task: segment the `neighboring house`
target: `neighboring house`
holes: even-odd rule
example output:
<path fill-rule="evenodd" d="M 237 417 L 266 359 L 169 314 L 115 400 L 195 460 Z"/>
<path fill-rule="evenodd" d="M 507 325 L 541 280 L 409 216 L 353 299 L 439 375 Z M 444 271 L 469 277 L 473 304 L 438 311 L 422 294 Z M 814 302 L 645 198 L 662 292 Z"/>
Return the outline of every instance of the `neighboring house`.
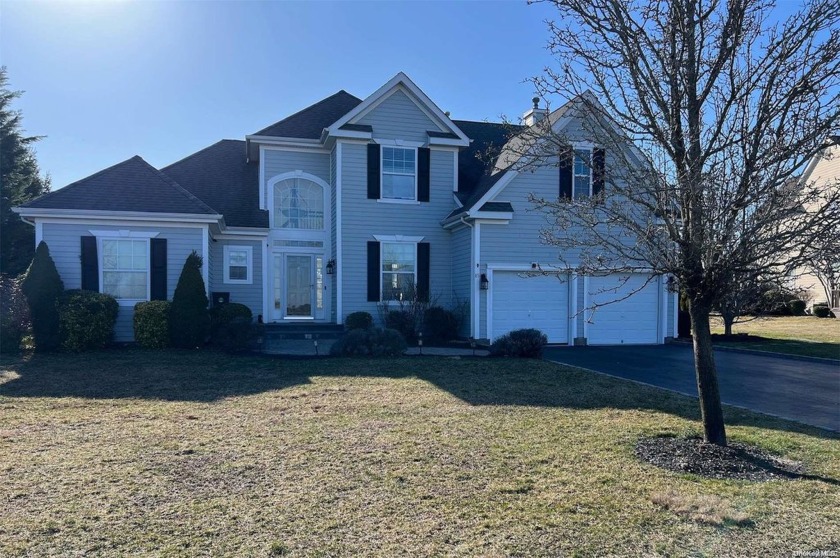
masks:
<path fill-rule="evenodd" d="M 835 135 L 828 138 L 822 151 L 813 157 L 800 179 L 804 184 L 813 182 L 816 186 L 828 191 L 836 191 L 840 186 L 840 136 Z M 824 284 L 809 268 L 800 268 L 796 273 L 794 284 L 797 289 L 806 293 L 808 308 L 812 307 L 816 303 L 828 303 L 829 307 L 834 308 L 840 307 L 840 284 Z M 840 254 L 835 254 L 834 261 L 835 271 L 832 275 L 836 278 L 840 277 Z M 826 276 L 822 281 L 830 281 Z"/>
<path fill-rule="evenodd" d="M 674 335 L 677 297 L 666 289 L 666 280 L 640 274 L 629 277 L 527 276 L 535 265 L 550 266 L 558 261 L 557 249 L 540 243 L 539 232 L 546 223 L 544 216 L 529 209 L 528 193 L 554 199 L 565 189 L 586 196 L 599 187 L 586 165 L 565 174 L 555 166 L 524 173 L 485 164 L 476 156 L 492 145 L 505 146 L 507 130 L 502 124 L 451 120 L 402 72 L 362 101 L 343 90 L 239 141 L 226 139 L 159 170 L 137 156 L 15 209 L 21 217 L 36 227 L 36 241 L 46 241 L 66 287 L 113 293 L 121 303 L 116 339 L 131 340 L 133 304 L 146 300 L 171 298 L 186 256 L 195 249 L 203 258 L 203 275 L 210 294 L 246 304 L 267 323 L 315 322 L 341 324 L 350 312 L 367 311 L 376 317 L 378 305 L 399 298 L 409 285 L 446 308 L 465 303 L 469 308 L 462 334 L 491 340 L 512 329 L 534 327 L 544 331 L 551 342 L 575 344 L 661 343 Z M 545 117 L 571 135 L 581 134 L 574 100 L 549 115 L 537 107 L 525 114 L 524 125 L 531 125 Z M 589 320 L 582 309 L 605 298 L 619 298 L 633 289 L 640 291 L 623 301 L 603 307 Z M 594 150 L 582 136 L 578 149 Z M 604 161 L 604 152 L 594 147 L 597 160 Z"/>

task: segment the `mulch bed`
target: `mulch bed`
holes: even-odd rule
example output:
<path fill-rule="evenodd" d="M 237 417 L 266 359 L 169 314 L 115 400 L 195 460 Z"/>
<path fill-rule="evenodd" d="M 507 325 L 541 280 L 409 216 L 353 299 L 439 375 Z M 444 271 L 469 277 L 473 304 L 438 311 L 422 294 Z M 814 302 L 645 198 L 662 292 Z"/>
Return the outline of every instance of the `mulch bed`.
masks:
<path fill-rule="evenodd" d="M 801 463 L 782 459 L 756 447 L 736 442 L 730 442 L 726 448 L 704 442 L 701 438 L 682 438 L 661 436 L 640 439 L 635 448 L 635 453 L 638 458 L 661 468 L 680 473 L 690 473 L 710 478 L 748 480 L 752 481 L 789 480 L 802 477 L 805 473 L 804 467 Z"/>

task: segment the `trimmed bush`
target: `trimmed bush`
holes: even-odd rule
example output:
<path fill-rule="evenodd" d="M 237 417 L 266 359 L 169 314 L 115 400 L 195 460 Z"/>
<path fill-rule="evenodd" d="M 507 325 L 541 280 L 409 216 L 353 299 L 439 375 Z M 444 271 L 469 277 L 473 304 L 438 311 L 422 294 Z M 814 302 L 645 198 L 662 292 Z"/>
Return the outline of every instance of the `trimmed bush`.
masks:
<path fill-rule="evenodd" d="M 168 347 L 170 343 L 169 318 L 170 308 L 170 301 L 156 300 L 137 303 L 134 308 L 133 324 L 135 341 L 143 348 L 154 349 L 159 349 Z"/>
<path fill-rule="evenodd" d="M 76 352 L 101 349 L 112 342 L 119 306 L 115 298 L 107 294 L 81 290 L 68 290 L 59 298 L 58 309 L 62 347 L 67 350 Z"/>
<path fill-rule="evenodd" d="M 347 330 L 368 329 L 373 326 L 373 318 L 371 314 L 367 312 L 359 311 L 361 312 L 354 312 L 348 315 L 345 320 L 345 326 Z"/>
<path fill-rule="evenodd" d="M 800 316 L 805 314 L 805 310 L 807 305 L 805 301 L 796 299 L 795 299 L 788 302 L 788 307 L 792 315 L 796 316 Z"/>
<path fill-rule="evenodd" d="M 187 258 L 178 281 L 170 308 L 170 338 L 173 346 L 181 348 L 194 348 L 202 346 L 208 335 L 210 323 L 207 309 L 208 303 L 204 281 L 201 275 L 202 259 L 194 250 Z"/>
<path fill-rule="evenodd" d="M 434 306 L 427 309 L 424 313 L 424 335 L 427 341 L 433 343 L 440 343 L 449 341 L 458 337 L 459 329 L 459 321 L 458 317 L 455 313 L 438 306 Z"/>
<path fill-rule="evenodd" d="M 414 316 L 411 312 L 404 310 L 390 310 L 385 315 L 385 328 L 398 331 L 407 342 L 414 342 L 416 339 L 416 321 Z"/>
<path fill-rule="evenodd" d="M 0 352 L 12 354 L 19 352 L 22 339 L 29 331 L 30 327 L 29 308 L 18 279 L 0 275 Z"/>
<path fill-rule="evenodd" d="M 58 300 L 64 290 L 64 286 L 49 252 L 47 244 L 41 240 L 36 250 L 34 258 L 23 279 L 21 285 L 29 306 L 35 350 L 40 352 L 57 350 L 61 344 L 61 338 L 58 312 L 57 307 Z"/>
<path fill-rule="evenodd" d="M 230 352 L 241 352 L 249 349 L 255 336 L 252 320 L 252 312 L 247 306 L 237 303 L 228 303 L 211 309 L 211 337 L 214 344 Z"/>
<path fill-rule="evenodd" d="M 355 356 L 392 357 L 402 355 L 407 348 L 407 343 L 401 334 L 397 331 L 392 329 L 370 328 L 366 329 L 354 329 L 349 331 L 342 337 L 334 343 L 330 350 L 330 354 L 334 356 Z"/>
<path fill-rule="evenodd" d="M 537 329 L 520 329 L 512 331 L 493 342 L 490 348 L 490 352 L 491 356 L 503 356 L 527 358 L 541 358 L 544 346 L 547 344 L 547 336 Z"/>
<path fill-rule="evenodd" d="M 812 308 L 813 315 L 819 318 L 823 318 L 834 317 L 834 315 L 829 308 L 826 303 L 818 303 L 820 304 L 815 304 Z"/>
<path fill-rule="evenodd" d="M 226 325 L 238 318 L 246 320 L 250 323 L 253 317 L 252 312 L 246 305 L 239 303 L 227 303 L 219 306 L 215 306 L 210 309 L 210 323 L 211 339 L 215 337 L 221 327 Z"/>

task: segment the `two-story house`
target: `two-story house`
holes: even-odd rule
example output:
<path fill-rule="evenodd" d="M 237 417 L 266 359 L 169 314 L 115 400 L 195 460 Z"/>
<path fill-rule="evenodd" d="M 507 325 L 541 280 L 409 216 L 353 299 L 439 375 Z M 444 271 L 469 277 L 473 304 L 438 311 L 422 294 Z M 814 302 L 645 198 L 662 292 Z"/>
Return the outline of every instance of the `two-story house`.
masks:
<path fill-rule="evenodd" d="M 411 289 L 447 308 L 457 303 L 469 309 L 462 334 L 490 340 L 514 328 L 533 327 L 543 330 L 551 342 L 572 344 L 659 343 L 674 335 L 676 300 L 663 278 L 645 275 L 584 277 L 569 271 L 558 275 L 530 276 L 535 266 L 557 263 L 557 249 L 540 243 L 539 231 L 547 223 L 541 213 L 530 211 L 529 193 L 552 199 L 564 194 L 590 195 L 601 186 L 590 169 L 611 159 L 581 136 L 576 156 L 591 158 L 566 169 L 551 165 L 527 173 L 485 162 L 475 155 L 506 143 L 507 129 L 502 124 L 452 120 L 402 72 L 363 100 L 343 90 L 241 140 L 223 140 L 159 170 L 136 156 L 15 209 L 36 230 L 36 243 L 45 240 L 66 287 L 96 290 L 114 295 L 121 305 L 116 334 L 118 340 L 132 339 L 132 309 L 138 301 L 171 298 L 186 256 L 195 249 L 203 258 L 203 274 L 209 294 L 247 305 L 267 323 L 341 323 L 350 312 L 365 311 L 377 316 L 377 305 L 398 299 Z M 553 126 L 575 128 L 575 99 L 550 115 L 535 107 L 524 114 L 525 127 L 551 115 Z M 621 298 L 623 289 L 636 294 L 587 316 L 586 307 L 606 296 Z"/>

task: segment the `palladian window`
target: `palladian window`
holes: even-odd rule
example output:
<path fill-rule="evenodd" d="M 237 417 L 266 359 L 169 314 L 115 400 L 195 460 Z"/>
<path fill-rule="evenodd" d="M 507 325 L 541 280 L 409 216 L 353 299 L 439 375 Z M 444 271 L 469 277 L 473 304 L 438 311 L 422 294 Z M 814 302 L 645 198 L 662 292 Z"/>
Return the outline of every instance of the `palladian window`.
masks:
<path fill-rule="evenodd" d="M 291 229 L 320 230 L 324 229 L 324 192 L 321 186 L 311 181 L 300 178 L 293 178 L 277 183 L 274 187 L 274 226 L 278 228 Z"/>

